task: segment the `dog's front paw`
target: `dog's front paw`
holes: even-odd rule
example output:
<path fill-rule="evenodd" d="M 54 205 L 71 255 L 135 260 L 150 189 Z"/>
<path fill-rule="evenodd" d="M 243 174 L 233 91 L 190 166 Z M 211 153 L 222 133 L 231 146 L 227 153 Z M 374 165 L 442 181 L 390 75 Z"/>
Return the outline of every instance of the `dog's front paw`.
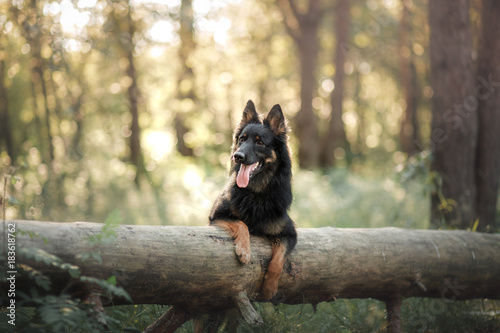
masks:
<path fill-rule="evenodd" d="M 278 290 L 279 274 L 278 276 L 274 276 L 269 273 L 265 275 L 264 280 L 262 284 L 261 291 L 263 296 L 266 300 L 270 300 L 271 299 L 277 294 Z"/>
<path fill-rule="evenodd" d="M 250 237 L 248 227 L 241 221 L 233 221 L 217 220 L 211 223 L 214 225 L 220 227 L 228 231 L 231 236 L 234 240 L 235 252 L 238 259 L 242 264 L 248 264 L 250 260 L 251 255 L 250 242 Z"/>
<path fill-rule="evenodd" d="M 251 256 L 251 251 L 249 238 L 247 237 L 239 237 L 234 240 L 235 250 L 236 255 L 239 261 L 243 264 L 248 264 L 250 260 Z"/>

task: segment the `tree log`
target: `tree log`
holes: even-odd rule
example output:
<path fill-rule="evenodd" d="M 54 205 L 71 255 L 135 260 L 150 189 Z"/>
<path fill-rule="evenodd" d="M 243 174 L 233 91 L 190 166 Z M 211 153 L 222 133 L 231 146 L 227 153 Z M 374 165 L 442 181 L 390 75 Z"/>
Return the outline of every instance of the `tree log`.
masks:
<path fill-rule="evenodd" d="M 69 278 L 68 274 L 55 267 L 27 259 L 19 249 L 39 248 L 59 257 L 66 262 L 79 266 L 83 275 L 106 279 L 114 275 L 118 284 L 127 291 L 135 304 L 156 304 L 173 305 L 187 314 L 197 314 L 240 306 L 240 311 L 250 304 L 248 299 L 254 302 L 264 301 L 258 292 L 271 254 L 269 239 L 251 236 L 252 255 L 249 265 L 241 265 L 234 254 L 233 241 L 224 231 L 214 227 L 124 225 L 116 228 L 116 236 L 112 241 L 90 242 L 89 236 L 100 234 L 103 224 L 82 222 L 66 223 L 28 221 L 6 221 L 16 224 L 17 265 L 28 265 L 49 276 L 56 286 L 64 286 Z M 278 301 L 289 304 L 316 303 L 344 298 L 373 298 L 388 302 L 409 297 L 430 297 L 448 300 L 462 300 L 476 298 L 500 299 L 500 235 L 459 231 L 409 230 L 394 228 L 366 229 L 340 229 L 328 227 L 313 229 L 298 229 L 298 244 L 286 262 L 279 286 Z M 81 262 L 78 255 L 99 252 L 103 262 L 90 259 Z M 17 286 L 19 292 L 28 287 L 20 276 Z M 128 304 L 125 299 L 113 299 L 113 305 Z M 252 316 L 252 310 L 248 310 L 247 316 Z M 255 322 L 261 318 L 252 318 Z"/>

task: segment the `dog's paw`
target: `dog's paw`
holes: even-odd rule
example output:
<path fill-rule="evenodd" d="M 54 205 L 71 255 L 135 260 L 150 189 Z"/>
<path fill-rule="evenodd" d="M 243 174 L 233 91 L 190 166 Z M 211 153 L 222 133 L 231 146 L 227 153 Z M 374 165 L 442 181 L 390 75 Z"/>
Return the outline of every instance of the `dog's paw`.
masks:
<path fill-rule="evenodd" d="M 263 281 L 261 289 L 262 294 L 265 299 L 268 300 L 272 299 L 277 293 L 278 292 L 278 288 L 279 276 L 275 277 L 276 276 L 271 276 L 268 274 L 266 274 Z"/>
<path fill-rule="evenodd" d="M 251 256 L 251 251 L 249 239 L 244 237 L 239 237 L 234 240 L 235 250 L 236 255 L 239 261 L 243 264 L 248 264 L 250 260 Z"/>

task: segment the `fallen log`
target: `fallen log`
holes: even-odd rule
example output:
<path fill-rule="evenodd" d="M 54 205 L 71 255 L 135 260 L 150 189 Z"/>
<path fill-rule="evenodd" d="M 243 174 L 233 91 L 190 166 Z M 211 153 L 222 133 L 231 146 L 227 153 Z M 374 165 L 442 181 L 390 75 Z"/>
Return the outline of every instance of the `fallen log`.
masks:
<path fill-rule="evenodd" d="M 271 254 L 270 242 L 265 238 L 251 236 L 252 255 L 249 265 L 241 265 L 235 257 L 232 241 L 223 230 L 213 227 L 123 225 L 116 228 L 112 241 L 94 242 L 88 240 L 100 234 L 104 224 L 82 222 L 66 223 L 27 221 L 6 221 L 16 225 L 16 249 L 39 248 L 79 267 L 82 275 L 105 279 L 115 275 L 118 285 L 126 290 L 135 304 L 152 304 L 175 305 L 165 318 L 174 317 L 183 322 L 194 315 L 237 307 L 247 321 L 258 324 L 260 319 L 250 303 L 264 301 L 258 292 Z M 341 229 L 329 228 L 298 229 L 298 244 L 285 265 L 276 301 L 288 304 L 316 303 L 344 298 L 375 298 L 386 302 L 390 317 L 397 318 L 401 299 L 411 297 L 429 297 L 453 300 L 480 298 L 500 299 L 500 235 L 459 231 L 411 230 L 392 228 L 368 229 Z M 70 278 L 66 271 L 17 255 L 16 265 L 28 265 L 50 277 L 55 286 L 64 286 Z M 83 254 L 98 253 L 103 261 L 81 260 Z M 128 304 L 125 299 L 115 298 L 113 305 Z M 30 287 L 19 282 L 18 291 Z"/>

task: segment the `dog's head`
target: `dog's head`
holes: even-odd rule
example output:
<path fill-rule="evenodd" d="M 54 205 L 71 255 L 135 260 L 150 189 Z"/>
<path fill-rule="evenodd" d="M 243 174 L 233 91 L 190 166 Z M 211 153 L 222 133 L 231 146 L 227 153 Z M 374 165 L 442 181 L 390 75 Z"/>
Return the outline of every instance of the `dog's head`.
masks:
<path fill-rule="evenodd" d="M 287 145 L 287 134 L 288 130 L 285 118 L 279 105 L 273 106 L 263 121 L 256 111 L 254 103 L 250 100 L 244 109 L 241 121 L 235 132 L 232 153 L 233 169 L 236 173 L 236 183 L 238 187 L 243 188 L 249 187 L 255 190 L 264 188 L 279 166 L 281 152 Z"/>

